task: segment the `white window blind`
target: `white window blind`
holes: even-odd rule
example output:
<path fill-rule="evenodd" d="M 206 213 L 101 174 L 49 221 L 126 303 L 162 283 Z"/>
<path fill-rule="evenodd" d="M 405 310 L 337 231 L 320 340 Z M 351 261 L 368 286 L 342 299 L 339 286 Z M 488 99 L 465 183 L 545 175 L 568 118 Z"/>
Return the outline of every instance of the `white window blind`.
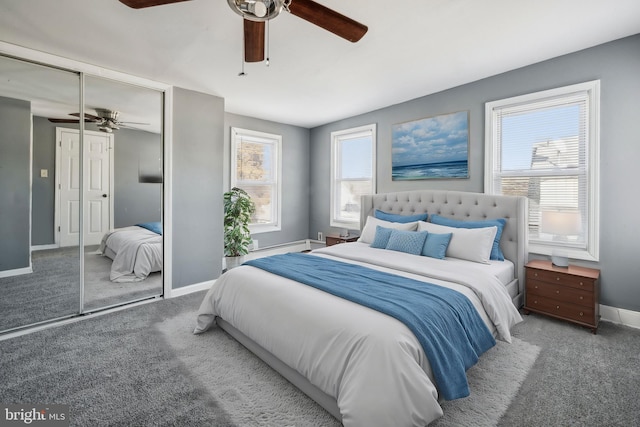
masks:
<path fill-rule="evenodd" d="M 375 138 L 376 126 L 373 124 L 357 128 L 340 131 L 332 132 L 331 195 L 331 226 L 360 229 L 360 199 L 362 195 L 375 193 Z"/>
<path fill-rule="evenodd" d="M 487 103 L 486 107 L 487 123 L 487 163 L 485 181 L 486 191 L 493 194 L 518 195 L 529 197 L 529 242 L 531 252 L 550 253 L 555 247 L 567 250 L 573 258 L 597 259 L 598 166 L 598 81 Z"/>

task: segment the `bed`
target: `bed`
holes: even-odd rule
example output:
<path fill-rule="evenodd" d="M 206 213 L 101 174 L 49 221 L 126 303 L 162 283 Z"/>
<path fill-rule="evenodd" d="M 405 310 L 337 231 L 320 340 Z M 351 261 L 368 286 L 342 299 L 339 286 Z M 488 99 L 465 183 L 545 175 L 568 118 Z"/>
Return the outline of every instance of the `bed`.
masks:
<path fill-rule="evenodd" d="M 162 270 L 162 226 L 160 222 L 149 222 L 115 229 L 103 235 L 99 249 L 100 253 L 112 260 L 110 275 L 110 280 L 117 283 L 128 282 L 138 282 L 146 279 L 150 273 Z"/>
<path fill-rule="evenodd" d="M 496 338 L 510 342 L 510 328 L 521 319 L 517 309 L 522 304 L 524 268 L 526 256 L 526 198 L 457 192 L 424 190 L 363 196 L 361 214 L 363 228 L 359 242 L 341 244 L 313 251 L 309 254 L 288 254 L 254 261 L 224 273 L 209 290 L 199 309 L 195 333 L 203 333 L 216 323 L 297 386 L 347 426 L 395 425 L 400 426 L 426 425 L 442 415 L 440 400 L 464 397 L 465 371 L 487 347 L 475 348 L 475 358 L 457 355 L 442 359 L 449 352 L 429 343 L 424 336 L 430 329 L 401 322 L 395 312 L 384 314 L 365 305 L 336 295 L 342 292 L 339 280 L 353 284 L 364 278 L 364 292 L 392 276 L 393 285 L 446 293 L 445 301 L 454 294 L 466 303 L 464 314 L 474 318 L 489 335 L 480 339 L 481 332 L 466 333 L 474 343 Z M 499 244 L 505 261 L 476 262 L 447 256 L 442 259 L 371 246 L 378 235 L 377 225 L 392 223 L 372 218 L 379 212 L 394 216 L 406 216 L 426 213 L 450 220 L 479 221 L 498 219 L 503 220 Z M 293 270 L 303 271 L 308 278 L 293 277 L 282 271 L 291 261 Z M 419 230 L 402 229 L 413 225 L 401 225 L 393 235 L 420 234 Z M 476 233 L 484 233 L 492 227 L 478 227 Z M 431 227 L 421 220 L 416 226 Z M 327 290 L 315 286 L 335 286 Z M 445 336 L 455 333 L 446 328 Z M 446 367 L 454 365 L 449 375 Z"/>

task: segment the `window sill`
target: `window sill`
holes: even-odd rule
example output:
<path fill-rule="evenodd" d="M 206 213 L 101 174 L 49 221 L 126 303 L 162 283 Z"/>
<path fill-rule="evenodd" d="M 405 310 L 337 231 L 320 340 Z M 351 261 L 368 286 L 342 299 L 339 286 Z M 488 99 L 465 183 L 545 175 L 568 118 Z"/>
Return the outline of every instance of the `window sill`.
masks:
<path fill-rule="evenodd" d="M 529 244 L 529 253 L 531 254 L 544 255 L 549 256 L 553 255 L 554 251 L 562 251 L 567 254 L 569 259 L 581 260 L 593 262 L 598 262 L 599 258 L 597 255 L 592 253 L 587 250 L 581 250 L 573 248 L 565 248 L 553 247 L 544 245 L 536 244 Z"/>

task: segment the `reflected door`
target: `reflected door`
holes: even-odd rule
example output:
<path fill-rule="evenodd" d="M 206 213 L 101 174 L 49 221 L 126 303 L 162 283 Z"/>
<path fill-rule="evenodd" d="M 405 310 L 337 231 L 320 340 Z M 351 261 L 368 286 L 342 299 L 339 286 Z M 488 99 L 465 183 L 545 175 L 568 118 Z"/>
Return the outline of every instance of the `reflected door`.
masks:
<path fill-rule="evenodd" d="M 111 226 L 111 210 L 110 206 L 111 194 L 111 160 L 113 141 L 113 135 L 95 132 L 85 131 L 84 144 L 84 180 L 85 196 L 84 219 L 84 242 L 85 246 L 98 245 Z M 59 180 L 58 186 L 59 212 L 59 241 L 61 247 L 77 244 L 79 236 L 79 222 L 77 217 L 79 210 L 79 176 L 77 172 L 79 168 L 79 153 L 80 135 L 78 131 L 73 129 L 58 128 L 56 133 L 59 144 L 58 150 Z"/>

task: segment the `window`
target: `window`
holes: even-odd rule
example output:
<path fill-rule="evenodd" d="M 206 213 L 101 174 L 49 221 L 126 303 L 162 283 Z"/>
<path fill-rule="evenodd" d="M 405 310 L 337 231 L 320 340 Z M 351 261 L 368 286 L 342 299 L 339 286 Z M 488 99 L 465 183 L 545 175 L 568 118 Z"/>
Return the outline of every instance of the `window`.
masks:
<path fill-rule="evenodd" d="M 331 149 L 331 215 L 330 226 L 355 229 L 360 229 L 360 199 L 362 195 L 373 194 L 375 190 L 375 159 L 376 137 L 376 124 L 355 128 L 331 133 L 332 144 Z"/>
<path fill-rule="evenodd" d="M 250 195 L 256 206 L 250 227 L 251 234 L 281 230 L 281 140 L 281 136 L 237 128 L 231 128 L 231 135 L 231 187 L 240 187 Z"/>
<path fill-rule="evenodd" d="M 529 197 L 529 248 L 531 252 L 548 255 L 560 250 L 572 258 L 597 261 L 599 256 L 598 244 L 599 181 L 599 80 L 487 103 L 485 111 L 486 128 L 485 191 L 492 194 L 520 195 Z"/>

